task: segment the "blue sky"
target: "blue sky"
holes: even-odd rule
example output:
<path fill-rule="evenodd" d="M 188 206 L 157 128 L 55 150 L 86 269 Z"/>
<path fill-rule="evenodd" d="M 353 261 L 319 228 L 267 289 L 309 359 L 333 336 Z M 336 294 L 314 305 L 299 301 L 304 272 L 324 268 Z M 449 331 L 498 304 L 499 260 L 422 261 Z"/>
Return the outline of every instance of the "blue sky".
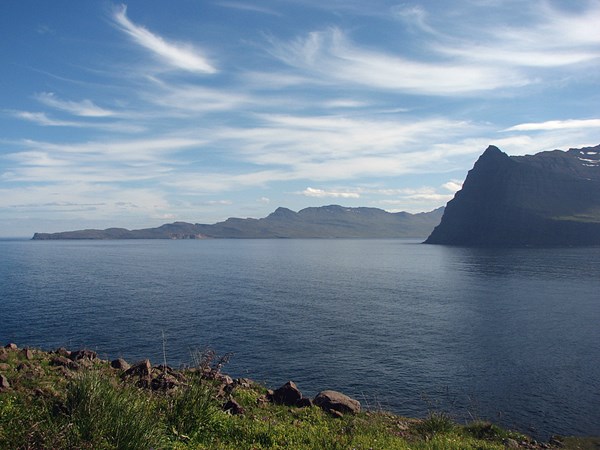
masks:
<path fill-rule="evenodd" d="M 263 217 L 280 205 L 293 209 L 330 204 L 377 207 L 391 211 L 423 212 L 443 205 L 451 198 L 481 152 L 492 143 L 512 155 L 600 144 L 600 1 L 470 0 L 442 1 L 268 0 L 251 2 L 230 0 L 131 1 L 123 3 L 21 0 L 0 2 L 0 87 L 0 236 L 28 236 L 32 233 L 115 226 L 141 228 L 179 220 L 209 224 L 230 217 Z"/>

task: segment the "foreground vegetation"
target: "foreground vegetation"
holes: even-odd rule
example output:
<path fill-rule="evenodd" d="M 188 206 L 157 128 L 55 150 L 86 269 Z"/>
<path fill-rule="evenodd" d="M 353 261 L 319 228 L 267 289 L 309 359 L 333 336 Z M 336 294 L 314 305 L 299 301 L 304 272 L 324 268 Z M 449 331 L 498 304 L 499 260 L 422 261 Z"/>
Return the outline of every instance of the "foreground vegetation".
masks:
<path fill-rule="evenodd" d="M 265 387 L 244 379 L 235 381 L 219 373 L 224 360 L 209 352 L 198 356 L 195 367 L 175 371 L 165 366 L 152 367 L 146 362 L 126 371 L 127 366 L 101 360 L 92 352 L 72 354 L 63 349 L 56 352 L 9 348 L 0 351 L 0 449 L 316 449 L 457 449 L 552 448 L 570 445 L 568 440 L 538 443 L 520 434 L 504 430 L 490 423 L 479 422 L 459 426 L 443 413 L 432 413 L 425 419 L 410 419 L 382 412 L 366 412 L 333 416 L 314 405 L 302 408 L 275 404 L 270 401 Z M 585 448 L 580 441 L 569 448 Z"/>

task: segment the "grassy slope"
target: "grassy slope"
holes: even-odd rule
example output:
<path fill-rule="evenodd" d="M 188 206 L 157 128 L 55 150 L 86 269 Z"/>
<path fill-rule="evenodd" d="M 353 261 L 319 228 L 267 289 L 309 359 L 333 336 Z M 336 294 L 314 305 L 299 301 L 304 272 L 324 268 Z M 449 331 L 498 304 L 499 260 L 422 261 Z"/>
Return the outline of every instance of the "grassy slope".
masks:
<path fill-rule="evenodd" d="M 155 391 L 135 386 L 136 378 L 122 380 L 123 371 L 111 368 L 108 361 L 84 358 L 72 364 L 56 364 L 57 355 L 37 350 L 32 351 L 0 349 L 0 373 L 8 380 L 10 387 L 0 390 L 0 449 L 69 448 L 94 449 L 323 449 L 501 449 L 518 443 L 519 448 L 554 448 L 546 444 L 539 444 L 524 436 L 503 430 L 489 423 L 475 423 L 464 426 L 455 425 L 445 414 L 435 413 L 422 420 L 406 418 L 383 412 L 367 412 L 335 418 L 316 407 L 300 408 L 275 405 L 263 399 L 267 388 L 254 383 L 231 385 L 223 392 L 224 383 L 206 377 L 207 372 L 192 369 L 180 372 L 183 382 L 173 389 Z M 240 416 L 222 411 L 222 406 L 231 397 L 246 410 Z M 589 448 L 590 441 L 571 441 L 570 448 Z M 211 375 L 219 371 L 212 365 Z"/>

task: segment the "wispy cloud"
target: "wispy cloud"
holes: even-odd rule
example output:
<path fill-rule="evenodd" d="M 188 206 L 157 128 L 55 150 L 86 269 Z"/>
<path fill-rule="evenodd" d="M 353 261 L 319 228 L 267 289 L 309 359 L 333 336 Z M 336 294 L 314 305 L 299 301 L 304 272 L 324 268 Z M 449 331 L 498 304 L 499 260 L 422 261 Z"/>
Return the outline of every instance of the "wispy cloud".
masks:
<path fill-rule="evenodd" d="M 157 80 L 157 88 L 148 92 L 141 94 L 147 101 L 155 106 L 161 106 L 163 114 L 183 114 L 183 117 L 190 117 L 189 114 L 201 114 L 213 112 L 228 111 L 235 111 L 247 105 L 256 105 L 258 99 L 254 98 L 249 94 L 209 88 L 202 86 L 187 84 L 170 85 Z"/>
<path fill-rule="evenodd" d="M 36 95 L 36 99 L 42 103 L 53 108 L 61 110 L 77 116 L 98 118 L 103 117 L 109 117 L 115 115 L 115 112 L 107 109 L 102 108 L 96 105 L 91 101 L 87 99 L 78 102 L 61 100 L 53 92 L 44 92 Z"/>
<path fill-rule="evenodd" d="M 571 119 L 567 120 L 555 120 L 536 123 L 527 123 L 519 124 L 503 130 L 504 132 L 511 131 L 537 131 L 560 130 L 571 129 L 594 128 L 600 128 L 600 119 Z"/>
<path fill-rule="evenodd" d="M 324 197 L 339 198 L 360 198 L 360 194 L 357 192 L 345 192 L 325 190 L 311 187 L 307 187 L 303 192 L 302 190 L 302 195 L 309 197 L 326 198 Z"/>
<path fill-rule="evenodd" d="M 277 16 L 281 16 L 282 14 L 272 9 L 255 5 L 240 2 L 232 1 L 222 1 L 217 3 L 220 7 L 221 6 L 228 8 L 241 10 L 248 11 L 265 14 Z"/>
<path fill-rule="evenodd" d="M 530 83 L 530 80 L 515 72 L 498 67 L 455 61 L 419 61 L 396 55 L 359 47 L 352 42 L 341 29 L 335 27 L 322 31 L 316 31 L 289 43 L 272 42 L 271 53 L 284 63 L 333 82 L 342 82 L 357 85 L 361 85 L 379 89 L 392 90 L 415 94 L 446 95 L 458 95 L 491 90 L 500 88 L 520 86 Z"/>
<path fill-rule="evenodd" d="M 18 111 L 12 111 L 11 113 L 14 117 L 36 123 L 36 124 L 44 126 L 78 126 L 79 124 L 75 122 L 71 121 L 55 120 L 48 117 L 46 113 L 40 112 Z"/>
<path fill-rule="evenodd" d="M 200 51 L 187 44 L 170 42 L 141 26 L 137 25 L 130 21 L 126 13 L 128 8 L 122 4 L 114 13 L 113 17 L 121 30 L 127 34 L 137 43 L 148 50 L 156 57 L 162 61 L 176 68 L 191 72 L 209 74 L 213 74 L 218 71 Z"/>
<path fill-rule="evenodd" d="M 437 34 L 436 30 L 428 24 L 427 19 L 428 14 L 422 6 L 401 4 L 399 5 L 395 5 L 390 9 L 393 16 L 398 18 L 411 26 L 428 33 Z"/>
<path fill-rule="evenodd" d="M 575 13 L 555 8 L 548 2 L 540 1 L 527 11 L 528 22 L 517 25 L 491 24 L 487 28 L 475 21 L 462 21 L 460 29 L 452 26 L 450 17 L 430 22 L 427 10 L 422 6 L 398 5 L 391 8 L 391 15 L 402 20 L 417 33 L 421 33 L 418 56 L 412 56 L 410 48 L 399 48 L 397 52 L 388 52 L 359 45 L 352 41 L 348 33 L 337 27 L 312 32 L 288 42 L 271 39 L 270 53 L 286 64 L 319 80 L 415 94 L 458 96 L 525 86 L 543 81 L 548 75 L 542 69 L 573 67 L 583 64 L 597 64 L 600 59 L 600 35 L 597 31 L 597 25 L 600 21 L 600 2 L 589 2 Z"/>
<path fill-rule="evenodd" d="M 517 67 L 538 67 L 545 68 L 566 66 L 594 61 L 600 57 L 600 34 L 597 30 L 597 25 L 600 21 L 600 2 L 589 2 L 576 12 L 570 12 L 554 7 L 548 1 L 532 2 L 531 20 L 525 25 L 507 25 L 491 26 L 477 31 L 478 41 L 470 39 L 447 39 L 442 43 L 434 45 L 434 49 L 444 55 L 455 57 L 465 61 Z"/>
<path fill-rule="evenodd" d="M 16 118 L 35 123 L 38 125 L 46 127 L 63 127 L 86 128 L 92 128 L 122 133 L 138 133 L 146 130 L 146 127 L 132 123 L 110 122 L 69 121 L 52 118 L 43 112 L 17 111 L 8 111 L 9 114 Z"/>

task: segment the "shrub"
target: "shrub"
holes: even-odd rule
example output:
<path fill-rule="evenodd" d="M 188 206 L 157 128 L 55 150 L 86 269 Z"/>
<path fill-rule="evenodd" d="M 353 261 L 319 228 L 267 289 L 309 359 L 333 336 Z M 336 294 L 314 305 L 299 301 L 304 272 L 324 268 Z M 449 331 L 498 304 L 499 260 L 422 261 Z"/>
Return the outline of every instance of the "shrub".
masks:
<path fill-rule="evenodd" d="M 433 411 L 428 414 L 426 419 L 416 425 L 416 430 L 422 435 L 427 438 L 430 438 L 436 435 L 448 433 L 452 432 L 456 427 L 456 425 L 448 413 Z"/>
<path fill-rule="evenodd" d="M 155 414 L 156 410 L 150 395 L 130 386 L 117 386 L 104 379 L 97 372 L 87 372 L 70 383 L 67 389 L 66 412 L 79 436 L 84 442 L 93 444 L 94 447 L 106 447 L 127 450 L 150 448 L 161 444 L 164 439 L 164 433 Z"/>

